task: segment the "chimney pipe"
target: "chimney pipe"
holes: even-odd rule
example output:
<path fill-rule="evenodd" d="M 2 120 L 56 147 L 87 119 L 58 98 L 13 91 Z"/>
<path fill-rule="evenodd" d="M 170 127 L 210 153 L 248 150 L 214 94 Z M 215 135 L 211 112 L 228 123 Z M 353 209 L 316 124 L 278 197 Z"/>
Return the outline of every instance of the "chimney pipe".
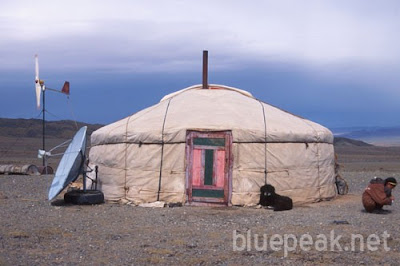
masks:
<path fill-rule="evenodd" d="M 208 52 L 209 51 L 205 50 L 203 52 L 203 70 L 202 89 L 208 89 Z"/>

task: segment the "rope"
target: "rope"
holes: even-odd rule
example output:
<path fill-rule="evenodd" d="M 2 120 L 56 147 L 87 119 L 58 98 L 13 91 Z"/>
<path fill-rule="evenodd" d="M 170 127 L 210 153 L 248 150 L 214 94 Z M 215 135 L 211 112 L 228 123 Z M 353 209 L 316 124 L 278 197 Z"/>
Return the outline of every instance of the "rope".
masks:
<path fill-rule="evenodd" d="M 0 150 L 0 158 L 2 158 L 6 156 L 15 146 L 17 144 L 25 137 L 17 137 L 11 144 L 11 145 L 3 150 Z M 77 130 L 78 130 L 78 126 L 76 118 L 70 105 L 69 104 L 69 96 L 67 96 L 67 104 L 73 118 L 73 121 Z M 44 111 L 47 113 L 58 119 L 62 120 L 63 118 L 60 117 L 50 112 L 47 109 L 45 110 Z M 44 109 L 41 109 L 39 113 L 34 117 L 28 118 L 31 119 L 38 119 L 42 114 Z M 60 146 L 60 145 L 52 149 L 51 151 L 55 149 Z"/>
<path fill-rule="evenodd" d="M 16 144 L 17 144 L 24 138 L 26 138 L 23 136 L 18 136 L 20 137 L 16 137 L 16 139 L 7 147 L 3 150 L 0 150 L 0 158 L 2 158 L 6 156 L 9 152 L 15 148 Z M 42 112 L 41 110 L 38 115 L 35 117 L 28 118 L 31 119 L 37 119 L 41 116 Z M 12 138 L 11 136 L 10 138 Z"/>
<path fill-rule="evenodd" d="M 75 115 L 70 105 L 69 98 L 69 96 L 67 96 L 67 100 L 66 102 L 69 110 L 72 117 L 72 121 L 74 122 L 75 128 L 77 131 L 79 128 L 77 122 L 77 120 Z M 60 120 L 66 119 L 64 118 L 63 118 L 55 114 L 50 112 L 46 109 L 45 112 Z M 42 114 L 43 110 L 41 110 L 40 114 L 37 116 L 40 116 Z"/>
<path fill-rule="evenodd" d="M 68 143 L 68 146 L 71 141 L 72 143 L 72 139 L 70 139 L 60 144 L 49 150 L 49 152 L 53 152 L 52 151 L 61 147 L 63 147 L 67 146 Z"/>
<path fill-rule="evenodd" d="M 167 105 L 162 128 L 162 132 L 161 139 L 162 137 L 161 156 L 160 168 L 159 181 L 159 185 L 157 195 L 157 200 L 158 202 L 160 198 L 161 184 L 162 172 L 163 162 L 164 144 L 164 132 L 166 119 L 169 108 L 170 103 L 173 98 L 174 97 L 170 98 Z"/>
<path fill-rule="evenodd" d="M 266 185 L 267 183 L 267 129 L 266 118 L 265 111 L 263 103 L 259 100 L 259 102 L 262 108 L 263 113 L 264 127 L 264 155 L 265 159 L 264 172 L 264 180 Z"/>
<path fill-rule="evenodd" d="M 308 123 L 306 119 L 303 119 L 303 122 L 311 128 L 314 132 L 317 138 L 316 142 L 317 154 L 317 170 L 318 174 L 317 179 L 318 184 L 317 184 L 319 196 L 320 199 L 321 197 L 321 185 L 320 166 L 321 162 L 320 153 L 321 152 L 320 149 L 321 140 L 319 132 L 314 127 L 314 126 L 309 123 Z"/>
<path fill-rule="evenodd" d="M 124 186 L 125 192 L 125 197 L 127 196 L 126 193 L 128 192 L 127 181 L 127 174 L 128 168 L 127 170 L 128 165 L 127 161 L 128 143 L 128 138 L 127 140 L 128 132 L 128 128 L 130 121 L 131 117 L 130 115 L 125 126 L 125 141 L 123 142 L 125 145 L 125 151 L 124 149 L 125 156 L 124 154 L 125 162 L 124 168 L 125 178 Z"/>
<path fill-rule="evenodd" d="M 76 130 L 78 130 L 77 120 L 73 111 L 69 103 L 69 96 L 67 96 L 67 105 L 71 114 L 72 115 L 74 124 L 75 124 Z"/>
<path fill-rule="evenodd" d="M 52 113 L 47 110 L 44 111 L 49 114 L 58 119 L 63 120 L 63 118 L 58 116 L 57 115 Z"/>

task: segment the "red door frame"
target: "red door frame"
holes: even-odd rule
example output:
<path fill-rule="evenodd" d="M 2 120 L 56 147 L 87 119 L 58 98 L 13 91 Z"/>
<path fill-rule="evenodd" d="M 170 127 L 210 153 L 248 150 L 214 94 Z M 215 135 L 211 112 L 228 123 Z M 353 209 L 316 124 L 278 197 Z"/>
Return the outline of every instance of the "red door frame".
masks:
<path fill-rule="evenodd" d="M 214 204 L 230 205 L 232 188 L 232 169 L 233 165 L 232 146 L 232 135 L 231 131 L 206 131 L 208 132 L 200 131 L 188 130 L 186 138 L 186 183 L 187 203 L 191 205 L 216 205 Z M 195 148 L 204 150 L 208 149 L 215 150 L 224 150 L 225 152 L 224 177 L 223 198 L 217 197 L 211 197 L 203 196 L 199 197 L 193 196 L 193 189 L 201 189 L 204 191 L 211 191 L 222 190 L 215 186 L 205 185 L 197 186 L 193 186 L 193 173 L 192 169 L 194 164 L 193 159 L 193 152 Z M 217 147 L 215 146 L 204 146 L 206 145 L 199 146 L 193 143 L 195 138 L 220 139 L 225 139 L 225 145 Z M 217 172 L 217 167 L 213 167 L 213 171 Z M 216 174 L 213 172 L 213 178 Z M 205 172 L 203 168 L 201 172 Z"/>

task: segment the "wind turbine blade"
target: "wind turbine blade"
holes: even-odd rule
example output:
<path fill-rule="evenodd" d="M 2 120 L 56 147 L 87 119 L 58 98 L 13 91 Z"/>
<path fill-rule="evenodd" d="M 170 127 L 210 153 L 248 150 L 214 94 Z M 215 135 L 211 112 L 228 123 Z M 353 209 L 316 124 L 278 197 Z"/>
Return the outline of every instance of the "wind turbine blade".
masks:
<path fill-rule="evenodd" d="M 37 109 L 40 109 L 40 104 L 41 88 L 39 76 L 39 67 L 38 56 L 36 53 L 35 58 L 35 81 L 36 99 Z"/>
<path fill-rule="evenodd" d="M 39 81 L 39 67 L 38 56 L 36 53 L 35 58 L 35 82 L 38 83 Z"/>
<path fill-rule="evenodd" d="M 42 91 L 40 83 L 39 82 L 35 84 L 36 86 L 36 99 L 37 109 L 40 109 L 40 103 L 41 91 Z"/>

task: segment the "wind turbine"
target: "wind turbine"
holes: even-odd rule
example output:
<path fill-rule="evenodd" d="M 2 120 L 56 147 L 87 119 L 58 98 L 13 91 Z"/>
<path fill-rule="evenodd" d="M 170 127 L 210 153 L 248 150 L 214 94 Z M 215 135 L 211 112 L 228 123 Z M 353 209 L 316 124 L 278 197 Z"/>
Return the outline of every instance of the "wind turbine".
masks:
<path fill-rule="evenodd" d="M 36 99 L 36 103 L 37 109 L 40 109 L 40 98 L 42 93 L 42 116 L 43 136 L 42 140 L 43 142 L 42 148 L 44 152 L 45 150 L 45 113 L 46 111 L 45 106 L 45 90 L 49 90 L 61 93 L 68 95 L 70 94 L 69 86 L 69 82 L 65 80 L 65 82 L 61 90 L 61 91 L 49 88 L 45 86 L 45 84 L 44 80 L 40 80 L 39 75 L 39 65 L 38 56 L 36 53 L 35 58 L 35 83 Z M 46 164 L 46 156 L 43 156 L 43 165 L 45 168 Z M 40 155 L 40 151 L 39 149 L 39 153 Z"/>

